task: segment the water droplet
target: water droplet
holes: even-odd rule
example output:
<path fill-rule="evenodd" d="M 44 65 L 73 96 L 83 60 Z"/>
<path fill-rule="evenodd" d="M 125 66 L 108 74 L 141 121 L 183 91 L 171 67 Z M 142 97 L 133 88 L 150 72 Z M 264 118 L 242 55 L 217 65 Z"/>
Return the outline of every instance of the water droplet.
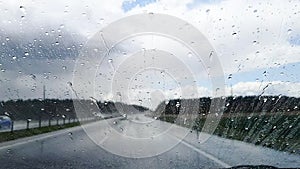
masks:
<path fill-rule="evenodd" d="M 288 29 L 287 31 L 288 35 L 292 33 L 292 29 Z"/>
<path fill-rule="evenodd" d="M 15 60 L 18 58 L 15 56 L 13 56 L 12 59 Z"/>
<path fill-rule="evenodd" d="M 210 62 L 211 60 L 212 62 L 213 54 L 214 52 L 212 50 L 209 55 Z"/>
<path fill-rule="evenodd" d="M 265 98 L 263 99 L 264 103 L 267 102 L 267 98 Z"/>
<path fill-rule="evenodd" d="M 66 66 L 62 66 L 62 69 L 65 70 L 68 68 Z"/>
<path fill-rule="evenodd" d="M 22 13 L 26 13 L 26 8 L 23 6 L 21 6 L 19 7 Z"/>
<path fill-rule="evenodd" d="M 234 38 L 238 35 L 237 34 L 236 32 L 233 32 L 232 35 Z"/>
<path fill-rule="evenodd" d="M 24 53 L 25 56 L 29 56 L 29 53 L 27 52 Z"/>
<path fill-rule="evenodd" d="M 59 42 L 55 42 L 55 45 L 59 45 Z"/>
<path fill-rule="evenodd" d="M 192 53 L 190 52 L 188 52 L 188 57 L 191 58 L 192 57 Z"/>
<path fill-rule="evenodd" d="M 104 18 L 100 18 L 100 24 L 103 25 L 104 23 Z"/>
<path fill-rule="evenodd" d="M 47 32 L 45 32 L 45 35 L 48 36 L 50 34 Z"/>
<path fill-rule="evenodd" d="M 68 85 L 71 87 L 72 87 L 72 82 L 68 81 L 67 84 Z"/>
<path fill-rule="evenodd" d="M 73 133 L 71 132 L 69 132 L 68 135 L 70 138 L 71 139 L 73 140 Z"/>
<path fill-rule="evenodd" d="M 137 101 L 140 103 L 141 105 L 143 102 L 141 99 Z"/>
<path fill-rule="evenodd" d="M 10 40 L 9 37 L 6 37 L 6 41 L 9 41 Z"/>
<path fill-rule="evenodd" d="M 175 106 L 178 108 L 180 107 L 180 103 L 178 101 Z"/>
<path fill-rule="evenodd" d="M 111 63 L 113 62 L 113 59 L 109 59 L 108 62 Z"/>
<path fill-rule="evenodd" d="M 33 74 L 30 74 L 30 76 L 34 81 L 36 78 L 37 77 Z"/>

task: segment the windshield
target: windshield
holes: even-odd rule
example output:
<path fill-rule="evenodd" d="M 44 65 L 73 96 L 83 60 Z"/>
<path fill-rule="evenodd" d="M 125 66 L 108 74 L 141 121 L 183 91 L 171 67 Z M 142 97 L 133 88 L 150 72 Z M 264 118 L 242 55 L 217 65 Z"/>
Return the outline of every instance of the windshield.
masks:
<path fill-rule="evenodd" d="M 300 166 L 300 59 L 300 12 L 299 1 L 268 0 L 264 1 L 228 0 L 108 0 L 94 1 L 42 0 L 0 1 L 0 150 L 0 168 L 190 168 L 295 168 Z"/>

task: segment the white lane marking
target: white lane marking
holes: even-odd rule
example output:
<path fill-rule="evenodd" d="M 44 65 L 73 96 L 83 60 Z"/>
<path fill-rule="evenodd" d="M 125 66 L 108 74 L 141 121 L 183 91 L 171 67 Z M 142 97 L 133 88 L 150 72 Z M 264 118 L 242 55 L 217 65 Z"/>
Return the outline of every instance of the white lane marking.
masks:
<path fill-rule="evenodd" d="M 206 157 L 215 162 L 221 166 L 225 168 L 229 168 L 232 166 L 222 161 L 216 157 L 215 157 L 212 155 L 202 150 L 201 150 L 198 148 L 183 140 L 178 139 L 177 137 L 171 136 L 172 137 L 175 139 L 180 141 L 180 143 L 181 143 L 195 151 Z"/>

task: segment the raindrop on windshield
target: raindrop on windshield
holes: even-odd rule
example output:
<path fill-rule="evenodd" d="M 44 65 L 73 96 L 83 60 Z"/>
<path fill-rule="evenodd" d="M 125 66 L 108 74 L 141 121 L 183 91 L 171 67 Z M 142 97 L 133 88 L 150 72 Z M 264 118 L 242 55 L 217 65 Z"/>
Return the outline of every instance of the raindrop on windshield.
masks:
<path fill-rule="evenodd" d="M 22 13 L 26 13 L 26 10 L 24 6 L 20 6 L 20 9 Z"/>
<path fill-rule="evenodd" d="M 33 74 L 30 74 L 30 76 L 34 81 L 36 78 L 37 77 Z"/>
<path fill-rule="evenodd" d="M 68 86 L 72 87 L 72 82 L 67 82 Z"/>
<path fill-rule="evenodd" d="M 236 32 L 233 32 L 232 35 L 234 38 L 238 35 L 237 34 Z"/>
<path fill-rule="evenodd" d="M 68 133 L 69 138 L 73 140 L 73 133 L 71 132 Z"/>

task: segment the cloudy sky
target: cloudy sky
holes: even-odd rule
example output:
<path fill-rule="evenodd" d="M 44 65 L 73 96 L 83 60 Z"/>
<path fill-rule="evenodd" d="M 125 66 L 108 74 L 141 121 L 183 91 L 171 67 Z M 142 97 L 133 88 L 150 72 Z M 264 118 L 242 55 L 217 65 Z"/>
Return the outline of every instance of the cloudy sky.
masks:
<path fill-rule="evenodd" d="M 0 5 L 0 70 L 0 100 L 16 99 L 41 98 L 43 85 L 46 85 L 48 98 L 73 98 L 75 93 L 72 89 L 77 68 L 81 66 L 85 69 L 85 63 L 78 63 L 78 55 L 92 37 L 103 28 L 122 18 L 141 13 L 167 14 L 182 19 L 197 28 L 207 39 L 213 47 L 220 62 L 224 73 L 224 79 L 225 95 L 256 95 L 260 94 L 269 95 L 277 95 L 300 96 L 300 22 L 300 12 L 299 1 L 292 1 L 272 0 L 268 1 L 222 0 L 103 0 L 96 1 L 50 0 L 13 0 L 7 1 L 1 0 Z M 187 49 L 169 39 L 152 35 L 146 35 L 142 37 L 135 37 L 124 41 L 116 47 L 106 61 L 100 63 L 94 77 L 96 87 L 90 90 L 81 85 L 76 90 L 83 97 L 92 97 L 102 100 L 120 100 L 134 103 L 147 102 L 156 105 L 158 100 L 181 97 L 191 97 L 212 96 L 214 92 L 208 74 L 207 65 L 202 65 L 193 58 Z M 150 62 L 150 58 L 136 63 L 128 61 L 135 57 L 145 57 L 145 53 L 141 52 L 135 55 L 133 51 L 158 49 L 152 55 L 159 53 L 168 66 L 161 69 L 154 69 L 161 60 L 152 56 L 153 68 L 143 72 L 136 72 L 126 71 L 126 67 L 120 63 L 135 64 Z M 115 77 L 128 76 L 128 92 L 124 95 L 116 95 L 109 91 L 112 86 L 118 88 L 118 85 L 107 83 L 104 79 L 116 82 Z M 171 48 L 175 49 L 170 53 L 176 55 L 174 61 L 168 62 L 169 55 L 162 52 Z M 198 77 L 194 78 L 185 70 L 190 70 Z M 127 74 L 118 74 L 118 68 L 123 69 Z M 176 67 L 179 63 L 188 67 L 180 69 Z M 119 86 L 126 83 L 117 79 Z M 151 52 L 147 52 L 147 57 L 151 58 Z M 195 82 L 195 85 L 189 84 L 189 80 Z M 196 95 L 193 87 L 197 88 L 198 92 Z M 83 77 L 82 84 L 86 82 Z M 119 58 L 121 54 L 123 58 Z"/>

